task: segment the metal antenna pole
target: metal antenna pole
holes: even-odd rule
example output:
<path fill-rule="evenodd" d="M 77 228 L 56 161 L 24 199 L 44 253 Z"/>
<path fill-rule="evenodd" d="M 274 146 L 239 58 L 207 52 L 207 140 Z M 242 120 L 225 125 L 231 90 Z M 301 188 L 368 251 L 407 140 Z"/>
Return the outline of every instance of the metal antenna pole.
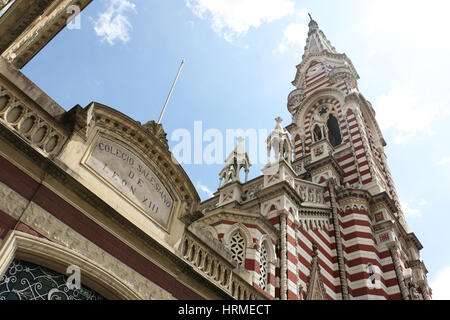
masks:
<path fill-rule="evenodd" d="M 183 66 L 185 62 L 185 59 L 183 58 L 175 79 L 172 85 L 171 89 L 167 98 L 164 106 L 161 113 L 160 117 L 158 121 L 158 124 L 160 124 L 166 108 L 172 94 L 174 88 L 178 79 Z"/>

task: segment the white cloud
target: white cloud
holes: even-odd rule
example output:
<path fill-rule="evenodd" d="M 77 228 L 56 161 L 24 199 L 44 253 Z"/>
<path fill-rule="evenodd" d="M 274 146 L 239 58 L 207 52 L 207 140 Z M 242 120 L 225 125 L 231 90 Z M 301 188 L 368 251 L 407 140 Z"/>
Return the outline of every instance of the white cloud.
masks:
<path fill-rule="evenodd" d="M 422 213 L 419 209 L 415 208 L 412 208 L 408 202 L 401 202 L 401 206 L 406 217 L 413 217 L 420 218 L 422 217 Z M 422 200 L 421 203 L 418 205 L 424 206 L 425 204 Z"/>
<path fill-rule="evenodd" d="M 422 0 L 378 0 L 376 1 L 357 1 L 361 6 L 364 13 L 362 17 L 361 24 L 365 32 L 369 32 L 371 36 L 374 35 L 383 35 L 387 33 L 393 36 L 393 40 L 397 43 L 401 42 L 401 46 L 405 46 L 405 40 L 414 46 L 418 44 L 436 47 L 449 47 L 449 42 L 442 39 L 439 30 L 448 30 L 450 26 L 450 21 L 446 15 L 450 10 L 450 2 L 447 0 L 433 0 L 426 6 Z M 435 32 L 430 30 L 437 30 Z"/>
<path fill-rule="evenodd" d="M 446 156 L 442 158 L 438 163 L 438 165 L 441 165 L 442 166 L 450 164 L 450 156 Z"/>
<path fill-rule="evenodd" d="M 207 19 L 211 21 L 212 29 L 227 41 L 232 42 L 235 38 L 246 34 L 250 28 L 257 28 L 263 23 L 274 21 L 295 13 L 295 3 L 290 0 L 230 0 L 226 1 L 210 0 L 187 0 L 186 4 L 192 11 L 195 15 L 202 19 Z"/>
<path fill-rule="evenodd" d="M 382 95 L 377 101 L 375 105 L 377 114 L 377 118 L 382 130 L 396 129 L 395 143 L 403 143 L 409 140 L 419 134 L 424 134 L 430 136 L 434 135 L 433 123 L 437 118 L 440 109 L 438 105 L 428 101 L 424 102 L 417 96 L 413 86 L 405 84 L 394 84 L 390 91 L 386 94 Z"/>
<path fill-rule="evenodd" d="M 207 186 L 203 185 L 201 182 L 197 182 L 197 185 L 196 185 L 199 190 L 203 192 L 210 197 L 213 197 L 214 196 L 214 192 L 210 190 Z"/>
<path fill-rule="evenodd" d="M 130 40 L 130 31 L 132 27 L 131 23 L 125 15 L 126 12 L 131 11 L 135 11 L 135 4 L 134 4 L 127 0 L 109 0 L 109 4 L 105 12 L 99 14 L 97 21 L 94 22 L 94 29 L 97 35 L 101 37 L 102 41 L 106 41 L 112 46 L 116 40 L 126 43 Z"/>
<path fill-rule="evenodd" d="M 302 49 L 304 48 L 309 28 L 306 24 L 289 24 L 285 29 L 283 38 L 278 48 L 279 53 L 284 53 L 288 47 L 298 47 Z"/>
<path fill-rule="evenodd" d="M 446 267 L 446 268 L 441 269 L 435 279 L 436 280 L 429 284 L 432 289 L 432 296 L 433 300 L 450 300 L 450 267 Z"/>

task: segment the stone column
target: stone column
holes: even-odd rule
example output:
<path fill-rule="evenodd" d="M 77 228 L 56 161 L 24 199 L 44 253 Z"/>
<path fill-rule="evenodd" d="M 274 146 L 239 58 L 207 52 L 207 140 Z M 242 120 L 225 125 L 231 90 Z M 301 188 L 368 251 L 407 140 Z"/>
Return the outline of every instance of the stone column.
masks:
<path fill-rule="evenodd" d="M 403 274 L 401 270 L 401 265 L 397 255 L 397 247 L 394 245 L 389 248 L 389 249 L 394 265 L 395 272 L 396 274 L 400 289 L 401 295 L 403 300 L 410 300 L 408 289 L 406 286 Z"/>
<path fill-rule="evenodd" d="M 345 268 L 343 252 L 339 221 L 336 202 L 335 183 L 333 179 L 329 179 L 328 182 L 328 187 L 330 195 L 330 199 L 332 211 L 332 215 L 333 225 L 335 233 L 336 249 L 340 279 L 342 296 L 342 300 L 349 300 L 348 285 Z"/>
<path fill-rule="evenodd" d="M 297 263 L 296 268 L 297 288 L 298 301 L 299 300 L 301 300 L 301 290 L 302 286 L 300 284 L 299 269 L 300 271 L 300 262 L 298 258 L 300 251 L 300 247 L 298 242 L 300 237 L 300 233 L 299 229 L 300 227 L 300 223 L 299 221 L 295 221 L 295 235 L 296 235 L 295 239 L 296 245 L 295 244 L 296 252 L 296 257 Z"/>
<path fill-rule="evenodd" d="M 422 295 L 425 301 L 426 300 L 432 300 L 428 293 L 427 287 L 424 285 L 421 286 Z"/>
<path fill-rule="evenodd" d="M 287 300 L 287 213 L 283 210 L 280 215 L 281 242 L 280 273 L 280 296 L 281 300 Z"/>

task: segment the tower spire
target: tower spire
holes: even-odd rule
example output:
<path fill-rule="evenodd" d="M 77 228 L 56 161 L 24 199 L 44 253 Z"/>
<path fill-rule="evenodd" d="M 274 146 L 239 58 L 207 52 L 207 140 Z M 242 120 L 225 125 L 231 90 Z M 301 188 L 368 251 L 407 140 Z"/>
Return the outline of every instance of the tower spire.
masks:
<path fill-rule="evenodd" d="M 335 49 L 327 39 L 323 32 L 319 28 L 318 24 L 312 17 L 310 13 L 308 13 L 310 18 L 308 36 L 307 41 L 306 39 L 306 44 L 303 57 L 304 58 L 310 54 L 317 54 L 323 51 L 327 51 L 331 53 L 337 53 Z"/>

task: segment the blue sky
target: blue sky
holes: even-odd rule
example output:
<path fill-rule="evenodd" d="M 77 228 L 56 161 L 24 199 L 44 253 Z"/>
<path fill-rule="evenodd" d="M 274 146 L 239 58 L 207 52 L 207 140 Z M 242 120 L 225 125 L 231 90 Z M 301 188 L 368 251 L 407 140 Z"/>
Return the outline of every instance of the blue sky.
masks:
<path fill-rule="evenodd" d="M 172 148 L 178 143 L 170 138 L 177 129 L 185 129 L 194 134 L 194 121 L 201 121 L 202 130 L 216 129 L 224 133 L 228 129 L 242 129 L 271 130 L 275 125 L 274 117 L 281 116 L 287 126 L 291 119 L 286 106 L 287 96 L 294 88 L 291 84 L 303 52 L 310 12 L 337 51 L 348 54 L 360 75 L 359 86 L 361 92 L 374 105 L 378 120 L 388 145 L 385 150 L 391 170 L 411 231 L 415 232 L 424 246 L 422 256 L 427 266 L 435 298 L 450 299 L 447 287 L 450 283 L 450 239 L 447 194 L 450 189 L 450 132 L 448 128 L 450 117 L 449 85 L 450 61 L 450 22 L 446 15 L 450 8 L 448 0 L 412 1 L 395 0 L 359 1 L 229 0 L 135 0 L 94 0 L 77 19 L 78 27 L 64 30 L 23 69 L 24 73 L 67 111 L 77 104 L 84 107 L 93 100 L 114 108 L 143 123 L 149 120 L 157 120 L 182 58 L 187 59 L 162 122 Z M 218 187 L 218 174 L 223 165 L 208 165 L 182 164 L 203 200 Z M 259 175 L 262 164 L 256 161 L 250 172 L 250 179 Z"/>

